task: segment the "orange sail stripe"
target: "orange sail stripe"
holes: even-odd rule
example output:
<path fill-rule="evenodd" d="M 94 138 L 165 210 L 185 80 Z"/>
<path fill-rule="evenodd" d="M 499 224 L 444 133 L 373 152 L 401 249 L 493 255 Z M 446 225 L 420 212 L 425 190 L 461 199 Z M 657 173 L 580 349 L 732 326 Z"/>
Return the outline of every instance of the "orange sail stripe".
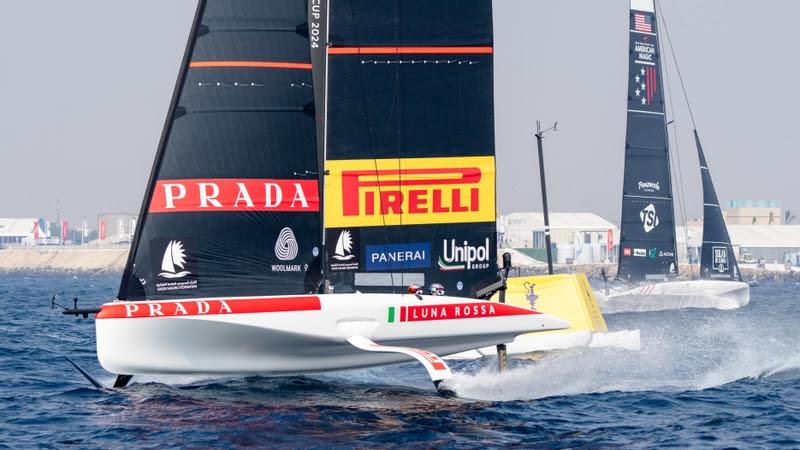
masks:
<path fill-rule="evenodd" d="M 271 61 L 192 61 L 189 66 L 191 68 L 205 68 L 228 67 L 261 68 L 301 69 L 308 70 L 312 70 L 312 65 L 308 63 L 275 62 Z"/>
<path fill-rule="evenodd" d="M 328 54 L 492 54 L 494 48 L 487 46 L 481 47 L 332 47 L 328 49 Z"/>

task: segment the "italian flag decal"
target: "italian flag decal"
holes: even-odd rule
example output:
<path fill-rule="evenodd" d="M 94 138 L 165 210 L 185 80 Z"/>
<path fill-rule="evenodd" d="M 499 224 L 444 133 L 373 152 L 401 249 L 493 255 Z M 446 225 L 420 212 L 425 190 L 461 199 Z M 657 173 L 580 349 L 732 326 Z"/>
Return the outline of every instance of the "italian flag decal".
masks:
<path fill-rule="evenodd" d="M 450 304 L 388 307 L 387 323 L 412 322 L 438 320 L 452 320 L 480 318 L 540 314 L 536 311 L 499 303 L 486 301 L 486 302 Z"/>

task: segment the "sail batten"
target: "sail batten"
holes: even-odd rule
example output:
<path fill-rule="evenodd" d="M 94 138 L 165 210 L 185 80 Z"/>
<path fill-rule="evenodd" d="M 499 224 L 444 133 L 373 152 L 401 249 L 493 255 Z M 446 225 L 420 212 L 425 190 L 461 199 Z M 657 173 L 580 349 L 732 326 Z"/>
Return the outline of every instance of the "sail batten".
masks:
<path fill-rule="evenodd" d="M 666 128 L 665 111 L 657 25 L 653 0 L 631 0 L 630 16 L 627 124 L 619 254 L 618 278 L 634 282 L 677 275 L 674 210 L 669 159 L 669 148 Z"/>

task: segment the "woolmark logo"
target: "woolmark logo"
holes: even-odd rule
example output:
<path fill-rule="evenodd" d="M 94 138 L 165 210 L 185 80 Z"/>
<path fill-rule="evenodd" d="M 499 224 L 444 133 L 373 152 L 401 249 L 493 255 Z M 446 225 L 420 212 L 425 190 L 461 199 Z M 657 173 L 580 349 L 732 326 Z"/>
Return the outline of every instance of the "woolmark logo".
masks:
<path fill-rule="evenodd" d="M 441 271 L 451 271 L 481 269 L 486 269 L 489 267 L 490 253 L 490 241 L 486 237 L 484 245 L 472 246 L 466 241 L 459 245 L 457 244 L 455 239 L 444 240 L 442 253 L 439 257 L 438 261 L 438 265 Z"/>
<path fill-rule="evenodd" d="M 162 272 L 158 273 L 160 277 L 171 279 L 177 279 L 182 278 L 190 274 L 191 272 L 184 270 L 187 256 L 185 250 L 181 241 L 171 240 L 167 245 L 162 259 L 161 268 Z"/>
<path fill-rule="evenodd" d="M 494 159 L 490 157 L 464 157 L 460 158 L 417 158 L 382 160 L 327 161 L 330 184 L 326 190 L 326 225 L 333 227 L 370 226 L 479 222 L 494 221 Z"/>
<path fill-rule="evenodd" d="M 651 193 L 655 192 L 660 191 L 660 182 L 644 181 L 638 181 L 638 187 L 639 191 Z"/>
<path fill-rule="evenodd" d="M 319 211 L 319 200 L 316 180 L 239 179 L 187 179 L 185 180 L 160 180 L 155 187 L 149 209 L 150 213 L 222 211 L 232 212 L 247 211 Z"/>
<path fill-rule="evenodd" d="M 275 254 L 278 259 L 282 261 L 290 261 L 295 259 L 298 253 L 299 248 L 294 234 L 291 228 L 285 227 L 280 232 L 275 244 Z"/>
<path fill-rule="evenodd" d="M 659 225 L 659 221 L 654 204 L 650 204 L 640 212 L 640 217 L 645 233 L 649 233 Z"/>

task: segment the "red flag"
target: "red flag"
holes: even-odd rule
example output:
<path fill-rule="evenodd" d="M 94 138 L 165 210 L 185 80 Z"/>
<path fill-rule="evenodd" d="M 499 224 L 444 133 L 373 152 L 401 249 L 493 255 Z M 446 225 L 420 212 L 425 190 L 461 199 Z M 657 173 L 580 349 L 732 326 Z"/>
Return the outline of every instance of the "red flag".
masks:
<path fill-rule="evenodd" d="M 613 231 L 612 229 L 608 229 L 607 234 L 607 250 L 610 252 L 613 248 Z"/>
<path fill-rule="evenodd" d="M 34 235 L 34 239 L 37 240 L 39 239 L 39 226 L 38 221 L 35 220 L 34 223 L 33 233 Z"/>
<path fill-rule="evenodd" d="M 67 241 L 68 239 L 68 221 L 64 220 L 61 224 L 61 238 L 62 242 Z"/>
<path fill-rule="evenodd" d="M 105 220 L 100 220 L 99 225 L 99 240 L 103 241 L 106 237 L 106 225 Z"/>

